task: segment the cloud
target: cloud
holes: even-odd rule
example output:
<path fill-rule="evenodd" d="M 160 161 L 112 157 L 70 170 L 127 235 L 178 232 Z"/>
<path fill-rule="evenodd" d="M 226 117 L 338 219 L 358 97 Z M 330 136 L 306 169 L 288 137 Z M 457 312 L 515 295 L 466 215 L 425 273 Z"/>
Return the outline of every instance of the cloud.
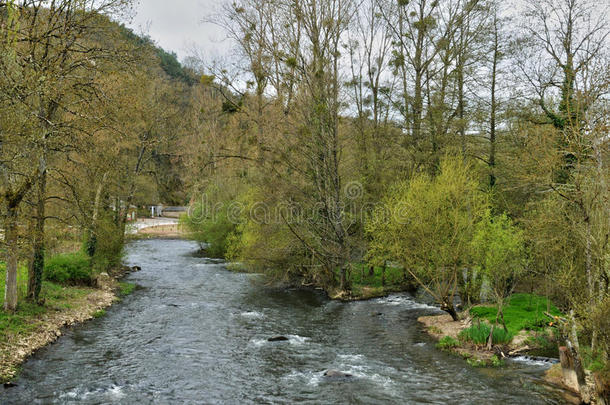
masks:
<path fill-rule="evenodd" d="M 209 60 L 225 56 L 228 52 L 230 47 L 221 28 L 213 24 L 202 22 L 204 18 L 218 11 L 222 2 L 211 0 L 141 0 L 134 5 L 135 17 L 127 25 L 136 32 L 147 34 L 160 46 L 166 50 L 175 52 L 181 60 L 191 55 L 194 46 Z"/>

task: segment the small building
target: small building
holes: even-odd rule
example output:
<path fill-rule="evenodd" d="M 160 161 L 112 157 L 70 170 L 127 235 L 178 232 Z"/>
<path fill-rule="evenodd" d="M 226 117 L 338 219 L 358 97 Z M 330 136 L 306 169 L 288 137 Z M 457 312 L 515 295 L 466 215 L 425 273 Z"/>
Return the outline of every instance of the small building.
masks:
<path fill-rule="evenodd" d="M 148 207 L 150 211 L 151 217 L 160 217 L 163 215 L 163 211 L 164 207 L 162 204 L 159 204 L 155 205 L 151 205 Z"/>
<path fill-rule="evenodd" d="M 163 207 L 162 212 L 162 216 L 165 217 L 174 218 L 178 218 L 183 214 L 187 212 L 187 207 L 183 206 L 169 206 L 167 207 Z"/>

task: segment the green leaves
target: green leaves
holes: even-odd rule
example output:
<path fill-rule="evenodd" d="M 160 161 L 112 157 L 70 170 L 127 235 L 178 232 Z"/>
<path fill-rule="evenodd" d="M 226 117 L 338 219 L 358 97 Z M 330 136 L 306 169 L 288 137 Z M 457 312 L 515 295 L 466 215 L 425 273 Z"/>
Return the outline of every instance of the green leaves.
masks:
<path fill-rule="evenodd" d="M 488 209 L 481 221 L 477 224 L 473 239 L 470 243 L 473 263 L 484 273 L 496 295 L 500 294 L 505 295 L 506 291 L 515 280 L 524 270 L 525 253 L 523 232 L 514 226 L 510 218 L 506 214 L 492 215 Z"/>

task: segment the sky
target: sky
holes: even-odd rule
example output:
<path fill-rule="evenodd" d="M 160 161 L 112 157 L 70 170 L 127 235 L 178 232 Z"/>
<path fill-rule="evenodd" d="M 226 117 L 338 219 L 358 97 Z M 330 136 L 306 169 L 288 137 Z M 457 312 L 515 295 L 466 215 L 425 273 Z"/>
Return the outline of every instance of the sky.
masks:
<path fill-rule="evenodd" d="M 134 6 L 134 16 L 125 24 L 138 33 L 144 33 L 148 35 L 160 46 L 167 51 L 174 51 L 182 62 L 186 56 L 193 56 L 193 48 L 196 47 L 202 57 L 209 61 L 224 56 L 230 47 L 221 28 L 211 23 L 203 23 L 204 18 L 216 12 L 223 1 L 215 0 L 137 0 Z"/>

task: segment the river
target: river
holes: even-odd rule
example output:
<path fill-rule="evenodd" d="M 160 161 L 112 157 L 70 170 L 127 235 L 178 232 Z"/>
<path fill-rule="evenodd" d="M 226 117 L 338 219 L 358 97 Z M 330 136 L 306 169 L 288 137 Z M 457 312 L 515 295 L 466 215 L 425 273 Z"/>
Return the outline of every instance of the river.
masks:
<path fill-rule="evenodd" d="M 178 240 L 147 240 L 130 243 L 127 248 L 126 264 L 142 266 L 142 271 L 129 275 L 128 280 L 141 286 L 134 293 L 108 310 L 106 316 L 70 329 L 55 343 L 41 350 L 25 363 L 16 386 L 0 393 L 0 404 L 86 403 L 163 404 L 174 403 L 189 404 L 212 403 L 245 404 L 249 403 L 358 404 L 394 403 L 399 404 L 528 404 L 561 403 L 539 379 L 547 365 L 513 363 L 498 369 L 472 368 L 461 359 L 438 350 L 416 321 L 418 316 L 437 313 L 437 309 L 416 302 L 410 296 L 398 294 L 375 300 L 347 303 L 332 301 L 316 291 L 282 290 L 264 287 L 259 276 L 228 271 L 220 261 L 196 257 L 197 244 Z M 350 379 L 328 379 L 322 375 L 327 368 L 353 373 Z M 276 335 L 288 336 L 288 342 L 268 342 L 267 338 Z"/>

